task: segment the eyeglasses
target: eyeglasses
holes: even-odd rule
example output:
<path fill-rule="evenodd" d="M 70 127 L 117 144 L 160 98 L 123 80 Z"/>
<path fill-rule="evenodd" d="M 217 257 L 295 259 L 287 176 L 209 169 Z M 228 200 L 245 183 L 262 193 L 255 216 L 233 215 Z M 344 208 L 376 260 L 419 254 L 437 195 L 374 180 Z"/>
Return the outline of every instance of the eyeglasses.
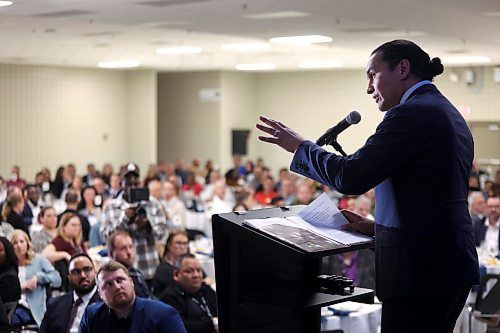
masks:
<path fill-rule="evenodd" d="M 82 269 L 76 268 L 72 269 L 70 272 L 71 275 L 79 275 L 83 272 L 82 271 L 86 274 L 87 274 L 93 271 L 94 269 L 93 267 L 87 266 Z"/>
<path fill-rule="evenodd" d="M 174 245 L 177 247 L 188 247 L 188 244 L 190 243 L 186 242 L 174 242 Z"/>

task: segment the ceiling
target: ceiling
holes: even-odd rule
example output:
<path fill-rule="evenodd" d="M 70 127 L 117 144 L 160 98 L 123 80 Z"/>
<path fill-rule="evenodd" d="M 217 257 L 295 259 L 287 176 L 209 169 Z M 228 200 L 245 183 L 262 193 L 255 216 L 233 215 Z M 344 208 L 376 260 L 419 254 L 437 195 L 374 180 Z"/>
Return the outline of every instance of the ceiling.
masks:
<path fill-rule="evenodd" d="M 12 6 L 0 7 L 0 63 L 54 65 L 59 66 L 96 67 L 97 62 L 115 60 L 135 60 L 141 62 L 141 67 L 163 71 L 234 70 L 236 65 L 242 63 L 275 63 L 278 70 L 297 70 L 297 63 L 304 61 L 331 60 L 341 62 L 344 68 L 363 68 L 371 51 L 385 41 L 400 38 L 410 39 L 418 43 L 434 57 L 469 55 L 490 57 L 492 65 L 500 64 L 500 0 L 15 0 Z M 249 52 L 231 52 L 222 50 L 221 45 L 229 43 L 266 42 L 272 37 L 313 34 L 330 36 L 333 42 L 306 46 L 271 44 L 268 50 Z M 202 53 L 191 55 L 161 55 L 154 52 L 158 47 L 193 46 L 202 48 Z M 251 15 L 278 13 L 287 17 L 282 18 L 256 19 Z"/>

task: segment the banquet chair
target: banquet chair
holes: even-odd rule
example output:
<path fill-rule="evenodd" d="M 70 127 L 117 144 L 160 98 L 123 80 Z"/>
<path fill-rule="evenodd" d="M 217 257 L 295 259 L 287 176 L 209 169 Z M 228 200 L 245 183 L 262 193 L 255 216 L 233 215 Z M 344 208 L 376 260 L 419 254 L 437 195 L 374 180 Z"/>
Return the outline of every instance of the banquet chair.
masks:
<path fill-rule="evenodd" d="M 475 303 L 470 313 L 470 317 L 473 317 L 487 324 L 487 333 L 500 333 L 500 274 L 486 274 L 481 279 Z M 471 318 L 469 318 L 469 332 L 471 332 Z"/>

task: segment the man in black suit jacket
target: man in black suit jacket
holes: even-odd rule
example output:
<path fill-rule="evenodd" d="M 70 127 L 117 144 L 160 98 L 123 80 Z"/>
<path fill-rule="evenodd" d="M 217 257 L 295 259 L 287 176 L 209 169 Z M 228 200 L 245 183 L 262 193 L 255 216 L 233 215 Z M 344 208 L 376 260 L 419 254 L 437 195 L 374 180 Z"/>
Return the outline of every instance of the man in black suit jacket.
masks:
<path fill-rule="evenodd" d="M 84 312 L 87 305 L 101 301 L 97 291 L 95 279 L 96 275 L 95 267 L 90 257 L 83 252 L 72 257 L 69 263 L 69 274 L 68 278 L 73 291 L 50 300 L 40 328 L 39 332 L 44 333 L 74 333 L 78 332 L 79 325 Z"/>
<path fill-rule="evenodd" d="M 218 331 L 215 326 L 217 321 L 217 315 L 216 294 L 214 290 L 203 282 L 203 272 L 199 260 L 193 255 L 188 253 L 183 255 L 177 260 L 174 272 L 174 283 L 170 284 L 160 296 L 160 300 L 172 306 L 179 312 L 188 333 L 213 333 Z"/>
<path fill-rule="evenodd" d="M 486 202 L 487 210 L 487 214 L 484 219 L 478 221 L 474 227 L 474 232 L 477 245 L 482 247 L 484 251 L 492 253 L 497 253 L 500 248 L 500 234 L 499 230 L 500 220 L 500 199 L 497 197 L 489 197 Z"/>
<path fill-rule="evenodd" d="M 351 222 L 345 228 L 376 236 L 376 273 L 377 295 L 382 302 L 382 332 L 452 332 L 456 319 L 462 310 L 471 286 L 479 282 L 479 270 L 471 220 L 467 205 L 468 182 L 473 158 L 473 139 L 467 124 L 459 112 L 439 91 L 431 81 L 445 70 L 439 58 L 432 58 L 417 45 L 407 40 L 396 40 L 384 44 L 373 51 L 366 68 L 368 82 L 367 93 L 373 97 L 380 111 L 387 111 L 376 131 L 358 151 L 346 157 L 327 152 L 314 143 L 306 140 L 282 123 L 262 116 L 257 128 L 272 136 L 260 136 L 260 140 L 275 144 L 294 154 L 291 170 L 327 185 L 344 194 L 362 194 L 375 186 L 375 223 L 352 213 L 345 213 Z M 432 316 L 432 326 L 426 320 L 415 320 L 422 311 Z"/>

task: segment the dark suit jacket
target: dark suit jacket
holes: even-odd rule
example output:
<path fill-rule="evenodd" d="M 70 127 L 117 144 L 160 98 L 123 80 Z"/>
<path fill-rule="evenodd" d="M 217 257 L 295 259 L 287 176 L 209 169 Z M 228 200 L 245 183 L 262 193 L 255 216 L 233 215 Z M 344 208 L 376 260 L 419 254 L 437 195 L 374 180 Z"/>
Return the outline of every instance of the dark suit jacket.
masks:
<path fill-rule="evenodd" d="M 29 235 L 29 228 L 27 224 L 25 222 L 22 216 L 18 214 L 13 211 L 12 210 L 8 216 L 7 217 L 7 221 L 5 221 L 9 223 L 16 229 L 20 229 L 24 231 Z"/>
<path fill-rule="evenodd" d="M 44 333 L 66 333 L 69 323 L 71 310 L 74 302 L 73 296 L 73 292 L 71 291 L 63 295 L 50 299 L 43 319 L 40 327 L 39 332 Z M 96 291 L 90 300 L 89 305 L 93 304 L 97 302 L 102 302 L 97 291 Z"/>
<path fill-rule="evenodd" d="M 485 238 L 488 227 L 488 226 L 485 225 L 486 218 L 485 216 L 482 220 L 476 216 L 476 218 L 473 217 L 474 234 L 476 245 L 477 247 L 481 245 Z M 499 247 L 500 245 L 500 232 L 498 241 Z"/>
<path fill-rule="evenodd" d="M 132 311 L 130 333 L 142 333 L 146 332 L 157 333 L 187 333 L 178 312 L 172 307 L 159 301 L 140 298 L 136 297 L 135 303 Z M 101 302 L 88 306 L 85 312 L 80 325 L 80 333 L 91 333 L 95 332 L 104 333 L 111 332 L 109 325 L 110 310 L 105 303 Z"/>
<path fill-rule="evenodd" d="M 437 293 L 445 289 L 452 291 L 465 288 L 478 283 L 479 275 L 478 262 L 471 222 L 467 206 L 468 183 L 473 157 L 473 140 L 465 120 L 453 106 L 438 90 L 434 85 L 424 85 L 415 90 L 405 102 L 389 110 L 373 135 L 367 140 L 366 144 L 352 155 L 345 157 L 329 153 L 310 141 L 303 142 L 297 150 L 292 161 L 291 170 L 316 180 L 346 194 L 361 194 L 376 186 L 376 257 L 377 295 L 381 300 L 420 293 Z"/>
<path fill-rule="evenodd" d="M 174 282 L 168 285 L 164 292 L 160 295 L 159 299 L 177 309 L 186 327 L 187 333 L 214 333 L 214 328 L 212 318 L 202 311 L 199 305 L 192 301 L 192 296 L 187 294 L 181 290 L 177 283 Z M 212 288 L 204 284 L 196 295 L 200 297 L 203 296 L 210 310 L 212 317 L 217 317 L 216 293 Z"/>

